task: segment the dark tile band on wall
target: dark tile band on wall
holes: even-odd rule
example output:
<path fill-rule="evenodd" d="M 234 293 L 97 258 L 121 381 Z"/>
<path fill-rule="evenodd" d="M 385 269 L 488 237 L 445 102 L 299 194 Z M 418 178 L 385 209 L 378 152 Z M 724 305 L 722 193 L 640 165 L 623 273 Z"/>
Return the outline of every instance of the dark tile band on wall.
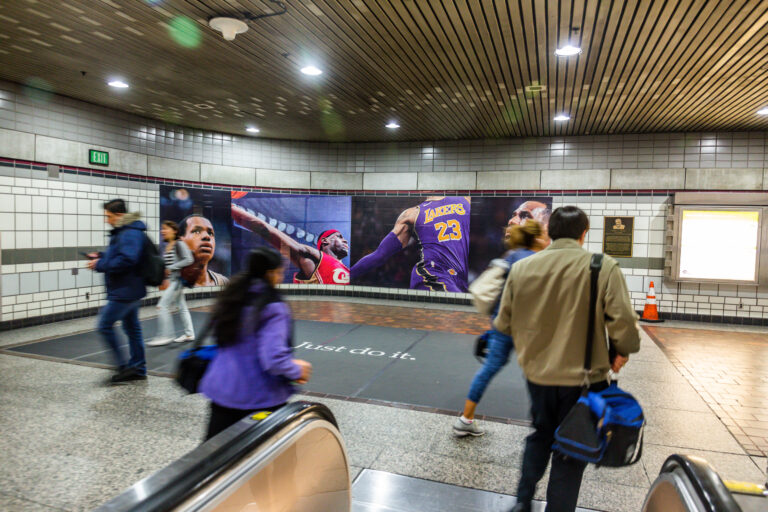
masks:
<path fill-rule="evenodd" d="M 622 258 L 624 257 L 615 257 L 616 260 L 621 268 L 634 269 L 664 270 L 664 258 L 640 257 Z"/>
<path fill-rule="evenodd" d="M 50 248 L 26 249 L 6 249 L 2 251 L 2 257 L 4 266 L 6 265 L 45 263 L 67 261 L 74 261 L 84 259 L 80 253 L 98 252 L 103 250 L 104 246 L 98 247 L 88 246 L 86 247 L 72 247 Z"/>

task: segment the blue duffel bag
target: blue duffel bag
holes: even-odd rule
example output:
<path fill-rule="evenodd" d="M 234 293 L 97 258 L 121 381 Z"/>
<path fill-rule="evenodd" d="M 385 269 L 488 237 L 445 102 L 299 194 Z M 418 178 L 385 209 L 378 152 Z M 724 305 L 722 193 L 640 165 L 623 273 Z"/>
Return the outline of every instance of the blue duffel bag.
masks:
<path fill-rule="evenodd" d="M 217 355 L 218 351 L 218 345 L 203 345 L 203 343 L 213 329 L 213 323 L 210 319 L 204 327 L 202 332 L 196 339 L 192 348 L 184 351 L 178 356 L 175 379 L 178 384 L 190 394 L 198 393 L 199 384 L 203 377 L 209 365 Z"/>
<path fill-rule="evenodd" d="M 619 467 L 633 464 L 639 461 L 642 453 L 643 433 L 645 422 L 641 406 L 632 395 L 620 389 L 614 380 L 607 389 L 599 392 L 592 392 L 582 395 L 555 432 L 555 442 L 553 449 L 567 456 L 601 466 Z"/>
<path fill-rule="evenodd" d="M 175 379 L 177 383 L 189 393 L 198 393 L 198 387 L 211 361 L 216 357 L 218 350 L 218 346 L 214 345 L 207 345 L 194 347 L 183 352 L 179 355 Z"/>
<path fill-rule="evenodd" d="M 584 371 L 584 389 L 581 396 L 556 431 L 553 450 L 572 458 L 602 466 L 624 466 L 636 463 L 642 455 L 643 430 L 645 422 L 641 406 L 633 396 L 620 389 L 614 380 L 605 390 L 597 392 L 588 392 L 594 334 L 594 324 L 597 296 L 597 282 L 602 263 L 602 254 L 593 254 L 590 263 L 590 298 L 587 337 L 585 350 Z"/>

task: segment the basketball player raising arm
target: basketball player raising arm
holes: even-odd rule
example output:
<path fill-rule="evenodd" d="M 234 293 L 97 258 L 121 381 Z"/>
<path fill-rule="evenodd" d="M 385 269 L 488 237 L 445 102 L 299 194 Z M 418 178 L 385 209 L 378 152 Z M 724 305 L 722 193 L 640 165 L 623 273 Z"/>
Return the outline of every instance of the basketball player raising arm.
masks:
<path fill-rule="evenodd" d="M 455 197 L 429 196 L 422 204 L 404 210 L 398 218 L 393 229 L 382 241 L 377 249 L 354 264 L 351 271 L 353 278 L 359 277 L 380 266 L 410 243 L 413 238 L 418 245 L 422 258 L 413 269 L 410 288 L 443 291 L 466 291 L 466 282 L 469 230 L 470 197 Z"/>
<path fill-rule="evenodd" d="M 385 237 L 375 251 L 365 256 L 352 266 L 351 273 L 353 278 L 360 277 L 381 266 L 390 258 L 405 248 L 411 240 L 411 236 L 412 230 L 418 216 L 419 210 L 419 206 L 414 206 L 403 211 L 399 216 L 393 228 Z"/>
<path fill-rule="evenodd" d="M 294 283 L 312 284 L 349 284 L 349 269 L 340 261 L 349 254 L 349 247 L 347 242 L 339 231 L 333 229 L 325 231 L 318 237 L 317 248 L 299 242 L 258 217 L 233 203 L 231 207 L 233 221 L 248 230 L 259 235 L 272 246 L 279 250 L 288 248 L 290 261 L 301 271 L 294 275 Z"/>

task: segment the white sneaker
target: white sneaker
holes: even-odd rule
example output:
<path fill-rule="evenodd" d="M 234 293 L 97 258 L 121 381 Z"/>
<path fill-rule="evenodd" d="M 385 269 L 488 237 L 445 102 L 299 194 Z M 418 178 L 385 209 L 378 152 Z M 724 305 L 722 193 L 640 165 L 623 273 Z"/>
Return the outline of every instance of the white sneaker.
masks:
<path fill-rule="evenodd" d="M 472 423 L 467 424 L 462 421 L 461 418 L 457 418 L 453 426 L 453 432 L 455 436 L 459 437 L 463 437 L 468 435 L 473 436 L 480 436 L 484 434 L 484 431 L 478 428 L 476 420 L 471 422 Z"/>
<path fill-rule="evenodd" d="M 194 336 L 186 335 L 181 335 L 173 340 L 174 342 L 179 343 L 183 343 L 188 341 L 192 341 L 195 339 Z"/>
<path fill-rule="evenodd" d="M 173 341 L 173 338 L 156 338 L 146 343 L 147 346 L 163 346 L 169 344 Z"/>

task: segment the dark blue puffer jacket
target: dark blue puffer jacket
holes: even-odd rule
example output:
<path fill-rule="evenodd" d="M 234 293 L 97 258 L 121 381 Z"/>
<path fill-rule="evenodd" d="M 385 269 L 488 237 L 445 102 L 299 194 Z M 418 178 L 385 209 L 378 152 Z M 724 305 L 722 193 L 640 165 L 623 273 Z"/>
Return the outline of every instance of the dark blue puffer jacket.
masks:
<path fill-rule="evenodd" d="M 131 302 L 143 298 L 146 294 L 144 280 L 141 274 L 141 265 L 146 227 L 145 223 L 140 220 L 140 213 L 126 213 L 110 233 L 110 244 L 106 251 L 101 254 L 95 270 L 105 273 L 105 282 L 108 300 L 122 302 Z"/>

